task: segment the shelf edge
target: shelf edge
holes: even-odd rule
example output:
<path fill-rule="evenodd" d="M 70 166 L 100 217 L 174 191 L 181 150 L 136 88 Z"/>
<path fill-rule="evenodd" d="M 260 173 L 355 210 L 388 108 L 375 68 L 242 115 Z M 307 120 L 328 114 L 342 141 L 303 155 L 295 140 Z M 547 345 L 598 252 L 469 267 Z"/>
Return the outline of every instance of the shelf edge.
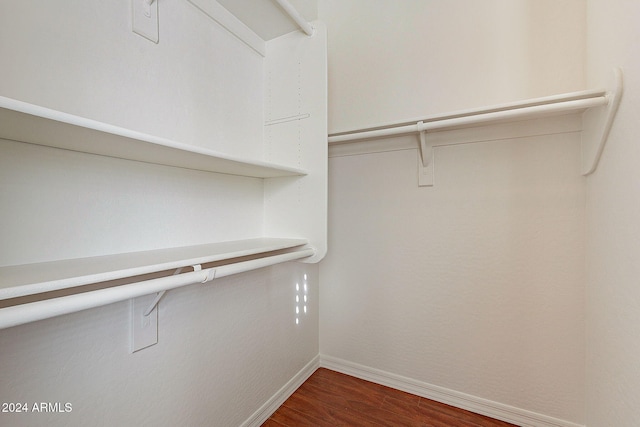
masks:
<path fill-rule="evenodd" d="M 607 94 L 607 89 L 591 89 L 547 96 L 480 107 L 459 110 L 401 120 L 356 128 L 337 131 L 330 133 L 328 137 L 340 136 L 392 127 L 402 126 L 414 124 L 420 121 L 427 123 L 451 119 L 468 116 L 472 116 L 514 109 L 536 106 L 554 104 L 563 102 L 602 97 Z"/>
<path fill-rule="evenodd" d="M 83 286 L 103 282 L 179 268 L 225 260 L 275 251 L 291 249 L 308 244 L 307 239 L 261 238 L 257 238 L 200 245 L 119 254 L 48 262 L 15 266 L 0 267 L 0 275 L 20 274 L 20 270 L 48 270 L 59 269 L 75 262 L 82 263 L 113 263 L 124 257 L 145 257 L 157 254 L 160 258 L 168 252 L 202 248 L 203 252 L 207 249 L 212 250 L 217 246 L 238 244 L 246 247 L 212 255 L 204 255 L 188 258 L 181 257 L 175 260 L 167 261 L 162 260 L 156 263 L 147 263 L 135 266 L 126 266 L 106 271 L 104 270 L 51 280 L 40 280 L 29 283 L 18 284 L 0 289 L 0 301 L 10 299 Z"/>
<path fill-rule="evenodd" d="M 10 98 L 0 96 L 0 138 L 21 142 L 117 158 L 205 171 L 260 178 L 307 175 L 307 172 L 301 169 L 259 160 L 250 160 L 201 147 L 183 143 L 51 109 Z"/>

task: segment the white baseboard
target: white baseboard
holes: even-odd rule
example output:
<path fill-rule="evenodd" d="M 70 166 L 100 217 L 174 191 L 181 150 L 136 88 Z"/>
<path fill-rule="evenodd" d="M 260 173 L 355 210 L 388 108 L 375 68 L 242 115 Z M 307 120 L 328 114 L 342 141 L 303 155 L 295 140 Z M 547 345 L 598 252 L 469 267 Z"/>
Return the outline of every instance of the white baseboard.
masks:
<path fill-rule="evenodd" d="M 525 427 L 585 427 L 578 424 L 503 404 L 412 379 L 330 356 L 320 355 L 320 367 L 329 369 L 362 379 L 403 391 L 483 415 Z"/>
<path fill-rule="evenodd" d="M 243 427 L 259 427 L 307 380 L 317 369 L 319 365 L 320 356 L 316 356 L 279 390 L 263 405 L 240 426 Z"/>

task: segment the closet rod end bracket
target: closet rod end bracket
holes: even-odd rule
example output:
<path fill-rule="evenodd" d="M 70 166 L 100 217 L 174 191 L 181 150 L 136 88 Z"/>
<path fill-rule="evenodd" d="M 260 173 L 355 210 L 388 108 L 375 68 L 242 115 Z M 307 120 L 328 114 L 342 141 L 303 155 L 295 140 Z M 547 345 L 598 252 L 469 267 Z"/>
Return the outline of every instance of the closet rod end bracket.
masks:
<path fill-rule="evenodd" d="M 589 109 L 583 113 L 583 127 L 581 138 L 582 174 L 586 176 L 591 174 L 596 170 L 619 106 L 623 91 L 623 77 L 621 68 L 616 67 L 613 71 L 613 75 L 607 88 L 606 92 L 607 104 L 603 106 Z"/>

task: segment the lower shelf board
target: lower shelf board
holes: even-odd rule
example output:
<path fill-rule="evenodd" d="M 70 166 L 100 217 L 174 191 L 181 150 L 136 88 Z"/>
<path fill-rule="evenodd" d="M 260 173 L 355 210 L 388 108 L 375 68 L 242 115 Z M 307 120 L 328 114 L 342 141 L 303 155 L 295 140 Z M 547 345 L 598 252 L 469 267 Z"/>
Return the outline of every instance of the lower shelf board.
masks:
<path fill-rule="evenodd" d="M 240 240 L 139 252 L 110 255 L 4 267 L 0 267 L 0 300 L 8 299 L 83 286 L 108 281 L 149 274 L 203 264 L 228 260 L 264 253 L 295 248 L 307 244 L 307 239 L 255 238 Z"/>
<path fill-rule="evenodd" d="M 154 309 L 166 291 L 185 286 L 207 283 L 219 278 L 290 261 L 312 257 L 317 252 L 311 247 L 301 247 L 306 241 L 295 239 L 253 239 L 249 240 L 229 242 L 185 248 L 120 255 L 100 258 L 122 261 L 122 257 L 133 259 L 160 259 L 159 254 L 190 252 L 208 247 L 208 251 L 195 258 L 185 258 L 177 265 L 175 260 L 162 264 L 146 264 L 116 271 L 112 269 L 102 273 L 94 273 L 56 281 L 26 285 L 21 287 L 5 288 L 5 295 L 10 291 L 23 293 L 23 296 L 0 299 L 0 329 L 6 328 L 114 303 L 156 293 L 158 294 L 151 304 L 144 312 L 145 317 Z M 70 286 L 73 283 L 97 279 L 109 275 L 121 275 L 126 273 L 126 278 L 122 280 L 103 280 L 90 284 Z M 29 267 L 39 266 L 42 271 L 43 263 L 29 266 L 13 267 L 6 268 L 29 271 Z M 155 273 L 137 275 L 133 273 L 142 269 L 155 269 Z M 52 283 L 58 286 L 57 290 L 43 290 L 34 293 L 34 289 L 45 289 Z M 45 263 L 48 270 L 59 263 Z M 168 265 L 174 265 L 175 271 L 167 269 Z M 184 272 L 184 267 L 190 267 L 192 271 Z M 82 264 L 84 260 L 74 260 L 75 263 Z M 222 252 L 221 248 L 226 248 L 226 252 Z M 25 288 L 31 292 L 25 294 Z M 221 250 L 216 253 L 213 249 Z"/>

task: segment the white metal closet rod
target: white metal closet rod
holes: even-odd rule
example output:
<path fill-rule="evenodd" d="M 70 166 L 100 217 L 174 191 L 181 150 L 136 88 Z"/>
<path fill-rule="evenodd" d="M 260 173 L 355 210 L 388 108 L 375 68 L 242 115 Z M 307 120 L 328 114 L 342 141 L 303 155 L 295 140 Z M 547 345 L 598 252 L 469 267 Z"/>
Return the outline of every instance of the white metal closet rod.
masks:
<path fill-rule="evenodd" d="M 300 28 L 303 31 L 309 36 L 313 36 L 313 28 L 295 8 L 291 4 L 288 0 L 275 0 L 282 8 L 296 23 Z"/>
<path fill-rule="evenodd" d="M 0 329 L 6 328 L 100 306 L 193 284 L 204 283 L 214 279 L 289 261 L 308 257 L 314 255 L 315 250 L 310 248 L 277 255 L 186 273 L 109 288 L 57 298 L 8 307 L 0 309 Z"/>
<path fill-rule="evenodd" d="M 415 133 L 480 124 L 493 121 L 530 118 L 552 113 L 584 109 L 601 106 L 608 104 L 608 99 L 605 95 L 589 98 L 565 101 L 546 104 L 514 108 L 484 113 L 474 113 L 457 117 L 438 119 L 432 121 L 420 122 L 411 125 L 393 126 L 381 129 L 329 136 L 328 143 L 338 143 L 356 140 Z"/>

